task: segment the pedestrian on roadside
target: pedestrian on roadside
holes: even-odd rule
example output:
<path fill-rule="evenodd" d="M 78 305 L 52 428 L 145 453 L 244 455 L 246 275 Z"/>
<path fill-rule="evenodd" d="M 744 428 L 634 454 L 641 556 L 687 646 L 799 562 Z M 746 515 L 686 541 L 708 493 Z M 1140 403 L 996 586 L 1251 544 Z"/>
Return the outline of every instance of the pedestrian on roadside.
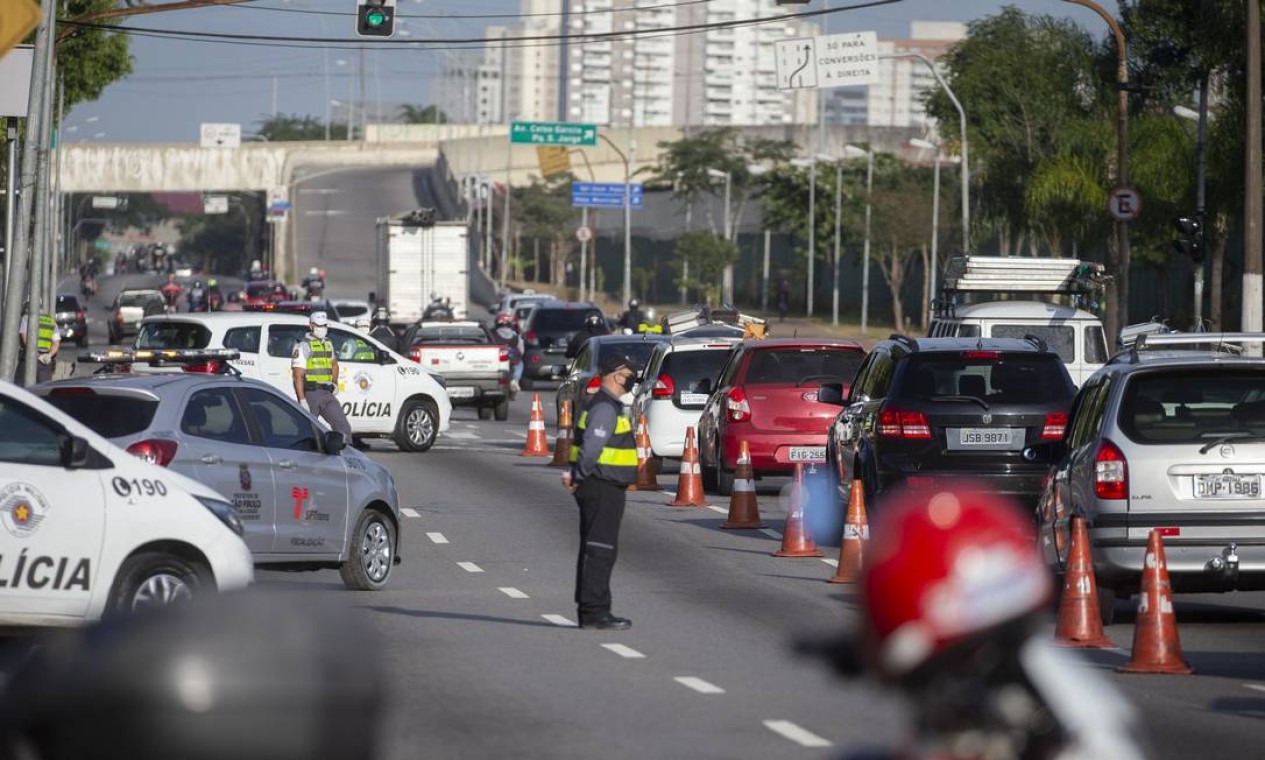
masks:
<path fill-rule="evenodd" d="M 613 353 L 602 357 L 599 367 L 601 386 L 576 421 L 571 452 L 571 470 L 562 474 L 562 483 L 574 496 L 580 511 L 580 543 L 577 561 L 575 598 L 580 628 L 622 630 L 630 627 L 630 620 L 612 615 L 610 579 L 617 556 L 620 525 L 624 514 L 627 487 L 636 482 L 637 461 L 636 444 L 631 422 L 624 413 L 621 398 L 636 377 L 631 361 L 625 354 Z"/>
<path fill-rule="evenodd" d="M 776 302 L 779 316 L 779 321 L 784 321 L 789 310 L 790 302 L 790 284 L 789 279 L 783 276 L 778 283 L 777 298 Z"/>
<path fill-rule="evenodd" d="M 328 338 L 328 317 L 325 311 L 313 311 L 309 317 L 310 330 L 294 347 L 292 357 L 292 377 L 297 399 L 312 415 L 323 418 L 333 430 L 342 432 L 350 443 L 352 436 L 351 428 L 335 395 L 338 387 L 339 366 L 332 342 Z"/>
<path fill-rule="evenodd" d="M 60 347 L 60 336 L 54 316 L 45 312 L 37 315 L 37 349 L 34 353 L 36 364 L 36 384 L 52 381 L 55 359 Z M 29 301 L 24 304 L 24 312 L 20 319 L 18 334 L 20 347 L 18 371 L 15 380 L 15 384 L 22 385 L 25 374 L 25 363 L 32 352 L 28 351 L 28 314 L 30 310 Z"/>

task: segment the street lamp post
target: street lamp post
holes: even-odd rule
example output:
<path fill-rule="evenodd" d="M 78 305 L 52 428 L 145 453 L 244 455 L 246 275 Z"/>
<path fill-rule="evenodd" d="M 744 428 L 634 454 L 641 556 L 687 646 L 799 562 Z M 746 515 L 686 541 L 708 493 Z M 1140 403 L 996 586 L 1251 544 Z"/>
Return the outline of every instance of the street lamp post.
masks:
<path fill-rule="evenodd" d="M 928 276 L 929 280 L 928 296 L 933 303 L 936 297 L 936 282 L 938 271 L 938 235 L 940 188 L 940 174 L 943 152 L 941 143 L 914 138 L 909 143 L 918 148 L 935 150 L 936 154 L 933 185 L 932 221 L 931 240 L 931 256 Z"/>
<path fill-rule="evenodd" d="M 850 158 L 857 158 L 864 155 L 867 159 L 866 202 L 865 214 L 862 271 L 862 288 L 861 331 L 863 335 L 867 333 L 868 321 L 870 252 L 871 232 L 872 204 L 872 189 L 874 158 L 873 149 L 866 150 L 852 145 L 846 145 L 844 149 L 844 156 Z"/>
<path fill-rule="evenodd" d="M 708 168 L 707 170 L 708 176 L 714 179 L 723 179 L 725 184 L 723 219 L 723 235 L 726 242 L 732 243 L 731 212 L 731 198 L 732 172 Z M 722 303 L 732 305 L 734 299 L 733 294 L 733 262 L 727 262 L 724 268 L 722 278 Z"/>

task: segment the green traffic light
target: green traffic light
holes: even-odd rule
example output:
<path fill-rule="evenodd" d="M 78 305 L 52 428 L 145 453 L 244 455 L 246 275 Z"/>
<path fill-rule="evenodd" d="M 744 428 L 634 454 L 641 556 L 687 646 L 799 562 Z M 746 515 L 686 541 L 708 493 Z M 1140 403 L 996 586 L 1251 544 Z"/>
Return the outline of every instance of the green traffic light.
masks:
<path fill-rule="evenodd" d="M 372 27 L 381 27 L 387 20 L 386 14 L 379 10 L 370 10 L 366 15 L 365 19 L 367 24 Z"/>

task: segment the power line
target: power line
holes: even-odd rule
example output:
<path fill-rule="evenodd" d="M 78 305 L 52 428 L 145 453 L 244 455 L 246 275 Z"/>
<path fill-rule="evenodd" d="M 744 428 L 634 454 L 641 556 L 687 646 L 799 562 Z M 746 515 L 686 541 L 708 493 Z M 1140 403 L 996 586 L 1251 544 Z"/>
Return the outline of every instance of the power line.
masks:
<path fill-rule="evenodd" d="M 580 16 L 677 8 L 708 3 L 713 0 L 684 0 L 677 2 L 648 6 L 601 9 L 594 9 L 569 13 L 555 12 L 526 13 L 510 14 L 501 13 L 473 14 L 398 14 L 394 18 L 403 20 L 416 19 L 468 20 L 473 19 L 513 19 L 543 17 Z M 347 12 L 265 6 L 250 3 L 224 6 L 230 8 L 311 15 L 349 17 L 357 16 L 355 12 Z"/>

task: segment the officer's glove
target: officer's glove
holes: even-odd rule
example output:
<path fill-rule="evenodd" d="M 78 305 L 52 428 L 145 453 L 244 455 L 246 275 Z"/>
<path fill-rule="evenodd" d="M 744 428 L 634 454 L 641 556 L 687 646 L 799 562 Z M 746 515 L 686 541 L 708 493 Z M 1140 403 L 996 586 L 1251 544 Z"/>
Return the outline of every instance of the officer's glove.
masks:
<path fill-rule="evenodd" d="M 312 413 L 312 410 L 309 401 L 305 398 L 299 402 L 305 411 Z"/>
<path fill-rule="evenodd" d="M 51 364 L 52 358 L 50 354 L 44 353 L 46 354 L 40 354 L 38 358 L 38 362 L 46 366 Z"/>

